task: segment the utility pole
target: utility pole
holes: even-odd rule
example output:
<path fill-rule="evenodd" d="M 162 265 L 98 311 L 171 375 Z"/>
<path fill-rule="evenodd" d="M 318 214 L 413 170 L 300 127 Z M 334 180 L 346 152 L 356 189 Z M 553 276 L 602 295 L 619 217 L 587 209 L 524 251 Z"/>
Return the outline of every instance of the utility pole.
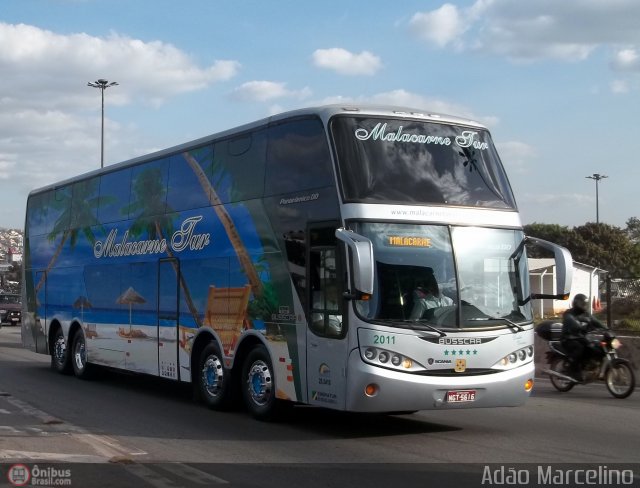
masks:
<path fill-rule="evenodd" d="M 104 166 L 104 91 L 108 88 L 119 84 L 116 82 L 110 82 L 104 79 L 99 79 L 94 82 L 88 82 L 87 86 L 96 88 L 100 89 L 101 93 L 101 101 L 102 99 L 101 108 L 101 168 L 105 167 Z"/>

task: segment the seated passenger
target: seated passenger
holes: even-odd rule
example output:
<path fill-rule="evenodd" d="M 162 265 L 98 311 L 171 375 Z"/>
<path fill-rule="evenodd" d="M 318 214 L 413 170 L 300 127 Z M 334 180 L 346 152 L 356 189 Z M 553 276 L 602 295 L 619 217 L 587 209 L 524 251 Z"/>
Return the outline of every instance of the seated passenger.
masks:
<path fill-rule="evenodd" d="M 426 282 L 421 282 L 416 288 L 413 293 L 413 308 L 410 315 L 410 320 L 419 320 L 427 310 L 442 307 L 453 305 L 453 299 L 441 294 L 436 280 L 433 275 L 430 275 Z"/>

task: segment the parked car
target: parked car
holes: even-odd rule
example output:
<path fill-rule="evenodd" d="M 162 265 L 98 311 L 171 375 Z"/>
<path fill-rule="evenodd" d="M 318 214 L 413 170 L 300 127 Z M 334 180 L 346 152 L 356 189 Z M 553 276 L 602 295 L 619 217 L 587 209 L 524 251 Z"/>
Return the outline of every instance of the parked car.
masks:
<path fill-rule="evenodd" d="M 21 297 L 19 294 L 0 294 L 0 324 L 20 325 L 21 321 L 21 308 L 22 310 Z"/>

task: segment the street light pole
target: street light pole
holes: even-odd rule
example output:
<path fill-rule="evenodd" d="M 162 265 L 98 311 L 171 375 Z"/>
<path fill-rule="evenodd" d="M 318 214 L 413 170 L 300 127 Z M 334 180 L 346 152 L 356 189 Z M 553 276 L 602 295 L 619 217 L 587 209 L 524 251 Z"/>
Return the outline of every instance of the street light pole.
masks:
<path fill-rule="evenodd" d="M 100 89 L 101 93 L 101 153 L 101 168 L 105 167 L 104 166 L 104 93 L 105 89 L 119 84 L 116 82 L 110 82 L 104 79 L 99 79 L 94 82 L 88 82 L 87 86 L 96 88 Z"/>
<path fill-rule="evenodd" d="M 599 181 L 608 177 L 605 175 L 603 175 L 595 173 L 591 176 L 587 176 L 585 177 L 591 179 L 595 180 L 596 186 L 596 223 L 599 224 L 599 200 L 598 185 Z"/>

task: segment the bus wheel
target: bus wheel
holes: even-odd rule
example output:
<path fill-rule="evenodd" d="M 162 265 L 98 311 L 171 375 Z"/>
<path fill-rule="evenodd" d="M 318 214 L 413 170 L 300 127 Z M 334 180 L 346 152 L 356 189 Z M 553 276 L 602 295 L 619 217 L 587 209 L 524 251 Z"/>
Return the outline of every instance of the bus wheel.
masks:
<path fill-rule="evenodd" d="M 211 342 L 203 350 L 200 357 L 198 373 L 198 387 L 200 396 L 207 407 L 214 409 L 225 409 L 229 407 L 231 395 L 230 392 L 230 371 L 224 368 L 219 347 L 215 342 Z"/>
<path fill-rule="evenodd" d="M 91 375 L 91 368 L 87 361 L 86 341 L 83 333 L 79 331 L 74 335 L 71 362 L 75 376 L 81 379 L 89 379 Z"/>
<path fill-rule="evenodd" d="M 51 368 L 56 371 L 62 374 L 70 374 L 72 371 L 72 367 L 69 354 L 68 353 L 69 349 L 67 346 L 62 329 L 58 327 L 52 340 L 51 347 Z"/>
<path fill-rule="evenodd" d="M 271 420 L 276 415 L 277 401 L 275 395 L 275 389 L 273 369 L 267 349 L 263 345 L 259 345 L 252 350 L 247 356 L 243 366 L 242 379 L 242 391 L 245 404 L 252 416 L 260 420 Z"/>

